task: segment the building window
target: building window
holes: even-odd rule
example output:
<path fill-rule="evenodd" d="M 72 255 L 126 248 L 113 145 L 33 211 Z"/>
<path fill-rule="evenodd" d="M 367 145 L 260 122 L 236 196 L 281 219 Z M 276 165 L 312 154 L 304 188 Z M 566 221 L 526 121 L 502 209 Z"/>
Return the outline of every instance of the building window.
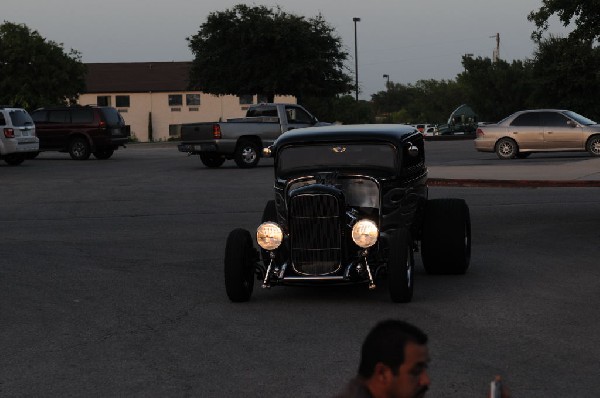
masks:
<path fill-rule="evenodd" d="M 172 137 L 178 137 L 180 134 L 180 129 L 181 125 L 179 124 L 171 124 L 173 125 L 169 125 L 169 136 Z"/>
<path fill-rule="evenodd" d="M 253 95 L 240 95 L 239 98 L 239 104 L 244 105 L 249 104 L 253 104 Z"/>
<path fill-rule="evenodd" d="M 168 102 L 169 106 L 180 106 L 183 104 L 182 101 L 182 95 L 180 94 L 176 95 L 169 95 L 168 98 Z"/>
<path fill-rule="evenodd" d="M 130 107 L 130 96 L 128 95 L 116 95 L 115 99 L 116 107 L 122 107 L 127 108 L 125 107 Z"/>
<path fill-rule="evenodd" d="M 111 96 L 97 96 L 97 105 L 100 106 L 111 106 Z"/>
<path fill-rule="evenodd" d="M 200 105 L 200 94 L 186 94 L 186 105 L 189 106 L 196 106 Z"/>
<path fill-rule="evenodd" d="M 268 103 L 268 96 L 263 94 L 259 94 L 258 96 L 257 94 L 257 103 Z"/>

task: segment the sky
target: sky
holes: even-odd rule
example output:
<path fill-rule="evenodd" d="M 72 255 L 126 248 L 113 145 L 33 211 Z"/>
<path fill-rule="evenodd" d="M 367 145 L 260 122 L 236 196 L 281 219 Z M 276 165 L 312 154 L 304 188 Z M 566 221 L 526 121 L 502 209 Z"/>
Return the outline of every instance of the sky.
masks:
<path fill-rule="evenodd" d="M 510 62 L 515 59 L 532 58 L 535 46 L 530 37 L 535 25 L 526 19 L 529 12 L 540 8 L 543 0 L 277 0 L 245 2 L 249 5 L 281 6 L 284 11 L 312 18 L 320 13 L 334 29 L 349 54 L 348 64 L 349 72 L 353 74 L 355 69 L 355 17 L 362 19 L 356 23 L 358 73 L 361 99 L 370 99 L 372 94 L 385 90 L 384 74 L 389 76 L 391 82 L 408 84 L 427 79 L 454 79 L 462 70 L 461 57 L 466 54 L 491 58 L 496 44 L 496 34 L 500 35 L 500 58 Z M 185 39 L 196 34 L 209 13 L 224 10 L 244 2 L 224 0 L 17 0 L 1 0 L 0 21 L 23 23 L 49 40 L 63 44 L 65 51 L 72 49 L 80 51 L 83 62 L 129 62 L 190 61 L 194 58 Z M 555 20 L 551 22 L 549 33 L 565 35 L 567 31 Z"/>

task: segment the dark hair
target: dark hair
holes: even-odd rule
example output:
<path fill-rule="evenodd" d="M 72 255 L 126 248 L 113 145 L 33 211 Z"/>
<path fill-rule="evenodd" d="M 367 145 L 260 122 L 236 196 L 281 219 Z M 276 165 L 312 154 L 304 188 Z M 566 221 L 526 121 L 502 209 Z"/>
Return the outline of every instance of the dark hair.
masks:
<path fill-rule="evenodd" d="M 360 376 L 367 378 L 371 377 L 375 369 L 376 364 L 380 362 L 386 365 L 396 372 L 398 368 L 404 361 L 404 349 L 407 342 L 412 342 L 422 345 L 426 345 L 428 337 L 425 333 L 415 326 L 406 322 L 399 320 L 386 320 L 378 323 L 368 334 L 362 346 L 361 355 L 361 359 L 358 372 Z"/>

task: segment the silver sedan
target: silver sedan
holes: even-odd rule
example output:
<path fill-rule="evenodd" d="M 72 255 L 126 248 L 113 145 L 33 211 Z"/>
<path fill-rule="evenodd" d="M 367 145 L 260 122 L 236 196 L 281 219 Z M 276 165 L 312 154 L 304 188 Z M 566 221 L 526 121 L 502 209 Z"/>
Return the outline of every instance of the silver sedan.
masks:
<path fill-rule="evenodd" d="M 515 113 L 495 124 L 488 124 L 479 126 L 476 132 L 475 149 L 482 152 L 495 152 L 500 159 L 524 158 L 535 152 L 586 151 L 593 156 L 600 156 L 600 125 L 593 121 L 572 111 L 553 109 L 523 110 Z"/>

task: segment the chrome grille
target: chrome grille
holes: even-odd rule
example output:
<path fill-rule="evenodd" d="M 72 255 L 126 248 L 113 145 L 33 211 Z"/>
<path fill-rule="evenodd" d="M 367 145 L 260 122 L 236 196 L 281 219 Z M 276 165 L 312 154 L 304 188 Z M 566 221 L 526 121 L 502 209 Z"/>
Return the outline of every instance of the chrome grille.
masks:
<path fill-rule="evenodd" d="M 340 204 L 335 196 L 328 194 L 301 194 L 291 198 L 289 223 L 291 242 L 291 256 L 294 269 L 299 273 L 305 275 L 324 275 L 333 273 L 340 269 L 341 245 L 341 233 Z"/>

